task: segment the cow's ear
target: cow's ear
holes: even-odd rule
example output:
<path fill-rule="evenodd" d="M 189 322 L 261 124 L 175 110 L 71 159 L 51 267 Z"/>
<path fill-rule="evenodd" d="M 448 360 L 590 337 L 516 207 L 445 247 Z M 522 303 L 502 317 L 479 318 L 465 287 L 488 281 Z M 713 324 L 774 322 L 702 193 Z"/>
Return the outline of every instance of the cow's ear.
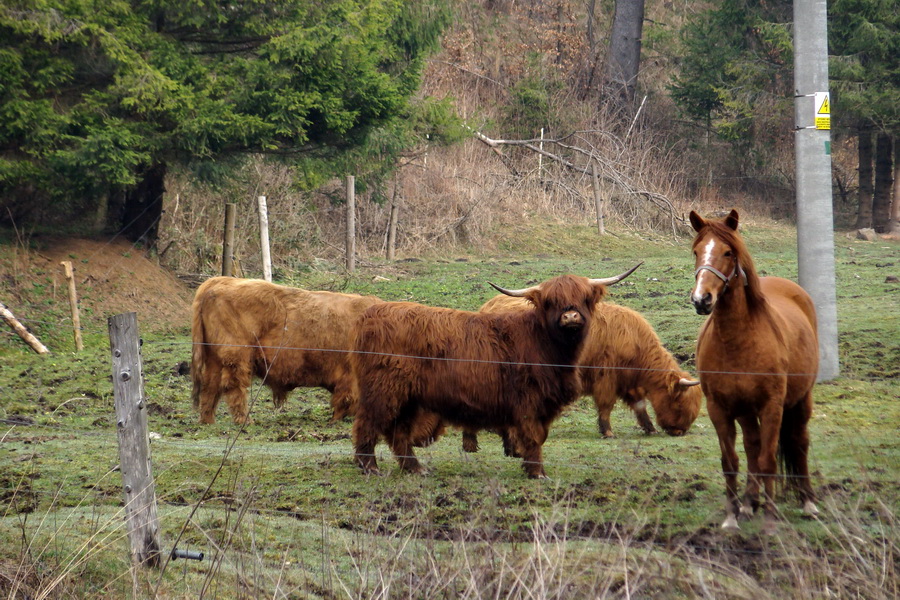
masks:
<path fill-rule="evenodd" d="M 593 305 L 601 301 L 606 297 L 607 293 L 607 287 L 604 285 L 593 285 L 594 292 Z"/>
<path fill-rule="evenodd" d="M 530 289 L 520 297 L 526 300 L 530 303 L 535 307 L 541 307 L 541 293 L 539 287 L 535 287 Z"/>
<path fill-rule="evenodd" d="M 689 216 L 690 222 L 695 231 L 699 232 L 706 224 L 705 220 L 695 211 L 692 210 Z"/>

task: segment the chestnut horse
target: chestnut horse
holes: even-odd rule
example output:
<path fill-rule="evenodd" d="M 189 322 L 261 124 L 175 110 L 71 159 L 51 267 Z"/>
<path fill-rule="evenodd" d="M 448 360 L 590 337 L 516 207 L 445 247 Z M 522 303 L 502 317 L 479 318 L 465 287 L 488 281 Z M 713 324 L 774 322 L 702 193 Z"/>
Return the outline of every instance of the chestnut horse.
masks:
<path fill-rule="evenodd" d="M 775 277 L 759 277 L 738 230 L 738 213 L 733 209 L 723 221 L 707 221 L 692 210 L 690 221 L 697 234 L 694 240 L 695 278 L 691 299 L 698 314 L 710 315 L 700 330 L 697 344 L 696 365 L 707 402 L 708 413 L 718 436 L 726 485 L 726 518 L 722 525 L 723 529 L 738 529 L 737 517 L 751 515 L 759 504 L 760 478 L 764 486 L 765 533 L 774 533 L 776 526 L 776 511 L 773 498 L 777 459 L 781 459 L 788 486 L 797 487 L 805 515 L 814 516 L 818 514 L 808 472 L 807 458 L 809 442 L 807 427 L 813 408 L 812 392 L 818 369 L 817 323 L 814 305 L 809 295 L 795 282 Z M 735 447 L 736 435 L 735 421 L 740 424 L 747 458 L 748 478 L 743 505 L 738 498 L 737 479 L 739 460 Z"/>

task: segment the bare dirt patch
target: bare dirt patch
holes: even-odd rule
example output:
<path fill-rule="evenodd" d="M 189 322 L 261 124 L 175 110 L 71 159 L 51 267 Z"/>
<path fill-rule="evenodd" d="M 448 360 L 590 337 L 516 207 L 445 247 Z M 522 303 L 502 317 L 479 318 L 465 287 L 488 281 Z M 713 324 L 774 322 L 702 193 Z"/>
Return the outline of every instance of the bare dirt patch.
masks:
<path fill-rule="evenodd" d="M 24 251 L 19 247 L 14 260 L 0 263 L 0 276 L 14 281 L 17 288 L 24 289 L 38 285 L 47 285 L 47 291 L 58 303 L 67 303 L 67 283 L 60 262 L 72 261 L 80 307 L 83 312 L 82 321 L 104 321 L 110 316 L 125 312 L 137 312 L 142 328 L 165 329 L 189 326 L 190 304 L 194 290 L 126 240 L 96 240 L 84 238 L 42 238 L 33 244 L 37 249 Z"/>

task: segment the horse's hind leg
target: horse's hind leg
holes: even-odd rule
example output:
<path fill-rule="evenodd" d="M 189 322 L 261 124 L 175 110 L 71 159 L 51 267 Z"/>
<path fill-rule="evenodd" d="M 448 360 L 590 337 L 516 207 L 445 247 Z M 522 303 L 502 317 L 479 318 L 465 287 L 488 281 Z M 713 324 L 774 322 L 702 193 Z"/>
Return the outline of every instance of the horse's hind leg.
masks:
<path fill-rule="evenodd" d="M 815 504 L 815 495 L 812 487 L 808 469 L 808 456 L 809 442 L 808 423 L 811 417 L 812 409 L 812 391 L 810 390 L 798 404 L 784 411 L 782 422 L 780 441 L 781 455 L 784 462 L 785 476 L 790 478 L 789 483 L 797 487 L 803 507 L 803 511 L 807 516 L 814 517 L 818 515 L 818 510 Z"/>
<path fill-rule="evenodd" d="M 765 519 L 764 532 L 768 534 L 775 534 L 777 519 L 777 510 L 774 500 L 775 478 L 777 474 L 777 456 L 783 413 L 782 403 L 773 402 L 764 408 L 759 417 L 761 432 L 758 471 L 763 478 L 765 503 L 764 508 Z"/>
<path fill-rule="evenodd" d="M 716 430 L 719 442 L 721 454 L 721 463 L 726 485 L 726 518 L 721 527 L 727 530 L 735 530 L 739 529 L 737 518 L 740 507 L 737 488 L 737 476 L 739 468 L 739 461 L 737 452 L 735 448 L 736 436 L 736 428 L 735 421 L 722 410 L 720 406 L 708 398 L 707 406 L 709 416 Z"/>

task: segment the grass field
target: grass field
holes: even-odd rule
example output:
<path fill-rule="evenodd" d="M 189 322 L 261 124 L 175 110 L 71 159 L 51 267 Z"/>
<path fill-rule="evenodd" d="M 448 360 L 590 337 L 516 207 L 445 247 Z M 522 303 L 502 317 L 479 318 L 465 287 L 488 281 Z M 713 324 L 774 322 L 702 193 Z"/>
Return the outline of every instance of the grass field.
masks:
<path fill-rule="evenodd" d="M 152 597 L 171 598 L 697 598 L 894 598 L 900 596 L 900 438 L 900 285 L 885 280 L 900 270 L 897 242 L 863 242 L 836 236 L 841 378 L 816 386 L 810 463 L 822 513 L 820 520 L 802 519 L 796 499 L 779 497 L 782 519 L 777 536 L 760 535 L 760 518 L 744 523 L 738 535 L 720 532 L 725 496 L 717 440 L 704 410 L 685 437 L 643 434 L 623 404 L 613 412 L 614 439 L 600 439 L 592 402 L 581 399 L 556 422 L 543 449 L 549 480 L 527 480 L 518 460 L 505 458 L 498 437 L 484 433 L 479 454 L 464 454 L 456 430 L 417 454 L 430 472 L 422 477 L 400 473 L 386 446 L 378 445 L 382 477 L 363 477 L 353 463 L 349 420 L 332 424 L 325 390 L 297 390 L 280 413 L 272 408 L 269 391 L 253 385 L 253 424 L 240 432 L 221 405 L 216 425 L 200 426 L 190 404 L 190 379 L 177 373 L 175 365 L 190 358 L 189 323 L 142 331 L 144 369 L 163 551 L 177 547 L 205 552 L 204 561 L 171 561 L 164 570 L 131 570 L 125 536 L 105 314 L 84 322 L 86 349 L 75 354 L 67 332 L 52 324 L 34 327 L 44 341 L 68 350 L 41 357 L 26 352 L 16 338 L 3 337 L 0 354 L 0 594 L 10 598 Z M 386 264 L 367 262 L 351 276 L 319 264 L 283 283 L 473 310 L 494 294 L 485 281 L 514 289 L 566 272 L 598 277 L 619 273 L 642 259 L 646 263 L 629 280 L 610 289 L 610 301 L 637 309 L 651 322 L 668 348 L 692 371 L 695 336 L 703 320 L 688 303 L 693 268 L 688 239 L 649 239 L 626 233 L 597 238 L 589 227 L 546 225 L 508 234 L 495 254 L 424 257 Z M 761 273 L 797 279 L 795 233 L 788 225 L 749 222 L 743 236 Z"/>

